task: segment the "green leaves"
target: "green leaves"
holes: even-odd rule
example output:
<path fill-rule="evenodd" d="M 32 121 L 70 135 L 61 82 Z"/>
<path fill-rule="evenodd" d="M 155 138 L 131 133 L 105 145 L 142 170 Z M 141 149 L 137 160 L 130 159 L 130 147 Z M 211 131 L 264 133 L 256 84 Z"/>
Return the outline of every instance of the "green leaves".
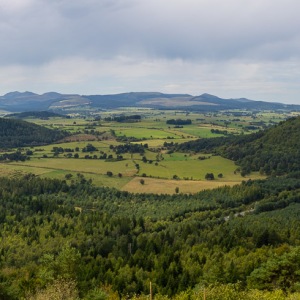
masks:
<path fill-rule="evenodd" d="M 270 258 L 269 260 L 260 267 L 254 270 L 248 278 L 248 284 L 251 288 L 266 289 L 270 290 L 281 289 L 285 291 L 289 290 L 294 291 L 299 289 L 300 271 L 300 247 L 296 247 L 291 249 L 291 251 L 283 254 L 283 255 Z"/>
<path fill-rule="evenodd" d="M 274 289 L 278 287 L 287 291 L 297 290 L 300 273 L 300 250 L 295 248 L 299 240 L 300 212 L 300 204 L 296 203 L 299 198 L 299 173 L 288 177 L 274 178 L 256 182 L 250 181 L 234 187 L 225 187 L 206 191 L 193 195 L 138 195 L 106 188 L 97 188 L 86 182 L 79 175 L 77 183 L 68 185 L 63 181 L 44 179 L 31 175 L 17 179 L 0 179 L 0 240 L 1 244 L 0 287 L 5 286 L 4 292 L 8 294 L 8 288 L 14 282 L 13 291 L 19 298 L 27 293 L 45 295 L 51 291 L 51 285 L 65 286 L 67 290 L 74 283 L 81 297 L 91 291 L 89 298 L 102 299 L 105 295 L 101 292 L 104 285 L 109 285 L 121 295 L 147 294 L 149 290 L 149 279 L 153 284 L 154 294 L 166 294 L 172 297 L 190 288 L 191 292 L 187 294 L 182 293 L 182 297 L 193 297 L 193 287 L 199 283 L 207 285 L 207 299 L 217 299 L 223 295 L 241 297 L 252 293 L 256 297 L 262 297 L 263 293 L 241 290 L 235 291 L 230 283 L 234 284 L 240 281 L 245 286 L 247 282 L 251 288 Z M 274 204 L 273 211 L 259 211 L 253 209 L 261 204 L 270 202 Z M 286 201 L 284 207 L 274 205 Z M 276 294 L 274 290 L 270 297 Z"/>
<path fill-rule="evenodd" d="M 41 281 L 43 286 L 52 282 L 57 279 L 71 279 L 76 280 L 80 271 L 81 260 L 81 256 L 77 249 L 73 248 L 66 244 L 56 256 L 52 254 L 44 254 L 39 261 L 40 265 L 38 271 L 37 276 Z"/>

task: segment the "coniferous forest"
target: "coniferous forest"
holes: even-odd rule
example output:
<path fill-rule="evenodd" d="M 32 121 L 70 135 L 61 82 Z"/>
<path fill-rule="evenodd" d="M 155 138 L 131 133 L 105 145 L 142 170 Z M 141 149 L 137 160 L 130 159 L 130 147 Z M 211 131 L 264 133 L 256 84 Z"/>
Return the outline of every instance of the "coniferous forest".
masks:
<path fill-rule="evenodd" d="M 65 132 L 51 129 L 21 120 L 15 119 L 10 119 L 0 118 L 0 149 L 4 149 L 11 148 L 29 146 L 35 146 L 49 144 L 53 142 L 61 139 L 67 135 Z"/>
<path fill-rule="evenodd" d="M 239 186 L 219 188 L 211 191 L 204 191 L 194 195 L 136 195 L 111 189 L 94 187 L 80 174 L 71 182 L 39 178 L 33 175 L 18 179 L 0 179 L 0 219 L 1 257 L 0 290 L 2 299 L 18 299 L 29 297 L 57 281 L 74 283 L 80 297 L 84 299 L 97 299 L 113 292 L 120 297 L 149 293 L 149 284 L 151 280 L 154 293 L 172 297 L 193 289 L 214 286 L 234 287 L 243 292 L 254 289 L 272 291 L 280 289 L 285 295 L 298 290 L 300 263 L 299 229 L 300 223 L 300 173 L 295 173 L 280 178 L 276 177 L 256 182 L 245 182 Z"/>
<path fill-rule="evenodd" d="M 0 299 L 106 299 L 149 298 L 150 284 L 154 299 L 300 299 L 300 180 L 298 139 L 300 118 L 293 118 L 266 131 L 240 137 L 217 138 L 181 144 L 181 151 L 195 151 L 196 147 L 222 153 L 240 163 L 243 171 L 249 172 L 258 168 L 269 177 L 261 180 L 248 180 L 232 187 L 226 186 L 193 194 L 134 194 L 111 188 L 97 187 L 80 173 L 69 179 L 63 180 L 42 178 L 33 174 L 12 178 L 0 177 Z M 235 156 L 239 147 L 240 157 Z"/>

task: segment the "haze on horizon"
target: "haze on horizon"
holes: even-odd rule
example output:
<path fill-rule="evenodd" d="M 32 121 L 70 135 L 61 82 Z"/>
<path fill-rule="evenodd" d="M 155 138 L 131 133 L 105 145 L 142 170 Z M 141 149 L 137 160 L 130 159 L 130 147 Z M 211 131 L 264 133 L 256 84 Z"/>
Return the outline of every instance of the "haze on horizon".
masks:
<path fill-rule="evenodd" d="M 126 92 L 153 91 L 168 93 L 186 93 L 194 95 L 208 93 L 224 98 L 238 98 L 243 97 L 255 100 L 300 104 L 300 19 L 298 15 L 300 8 L 300 2 L 295 0 L 256 0 L 250 1 L 224 0 L 154 0 L 150 1 L 142 0 L 16 0 L 12 1 L 0 0 L 0 36 L 1 40 L 0 55 L 0 95 L 13 91 L 30 91 L 41 94 L 52 91 L 63 93 L 90 94 L 110 94 Z"/>

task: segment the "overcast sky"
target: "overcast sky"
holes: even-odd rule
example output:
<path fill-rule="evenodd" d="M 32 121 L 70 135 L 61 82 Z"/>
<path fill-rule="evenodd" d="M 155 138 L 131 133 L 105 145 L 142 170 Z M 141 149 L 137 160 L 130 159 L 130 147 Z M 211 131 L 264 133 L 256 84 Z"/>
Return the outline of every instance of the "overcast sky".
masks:
<path fill-rule="evenodd" d="M 13 91 L 30 91 L 38 93 L 53 91 L 64 93 L 93 94 L 107 94 L 136 91 L 155 91 L 169 93 L 188 93 L 194 95 L 208 93 L 227 98 L 245 97 L 251 99 L 300 104 L 300 0 L 88 0 L 0 0 L 0 95 Z"/>

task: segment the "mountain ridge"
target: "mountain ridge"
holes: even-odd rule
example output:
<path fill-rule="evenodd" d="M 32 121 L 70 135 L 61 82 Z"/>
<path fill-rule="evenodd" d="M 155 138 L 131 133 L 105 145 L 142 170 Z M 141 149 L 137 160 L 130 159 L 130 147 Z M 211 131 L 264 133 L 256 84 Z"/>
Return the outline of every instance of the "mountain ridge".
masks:
<path fill-rule="evenodd" d="M 0 97 L 0 109 L 14 112 L 47 110 L 54 109 L 64 109 L 79 106 L 89 106 L 94 108 L 111 109 L 122 107 L 147 107 L 157 109 L 181 109 L 195 111 L 216 111 L 233 109 L 266 110 L 300 110 L 300 105 L 292 104 L 286 104 L 275 102 L 268 102 L 260 100 L 252 100 L 245 98 L 221 98 L 217 96 L 206 93 L 196 96 L 188 94 L 167 94 L 159 92 L 131 92 L 115 94 L 95 95 L 63 94 L 51 91 L 41 94 L 37 94 L 29 91 L 23 92 L 14 91 L 6 94 Z"/>

